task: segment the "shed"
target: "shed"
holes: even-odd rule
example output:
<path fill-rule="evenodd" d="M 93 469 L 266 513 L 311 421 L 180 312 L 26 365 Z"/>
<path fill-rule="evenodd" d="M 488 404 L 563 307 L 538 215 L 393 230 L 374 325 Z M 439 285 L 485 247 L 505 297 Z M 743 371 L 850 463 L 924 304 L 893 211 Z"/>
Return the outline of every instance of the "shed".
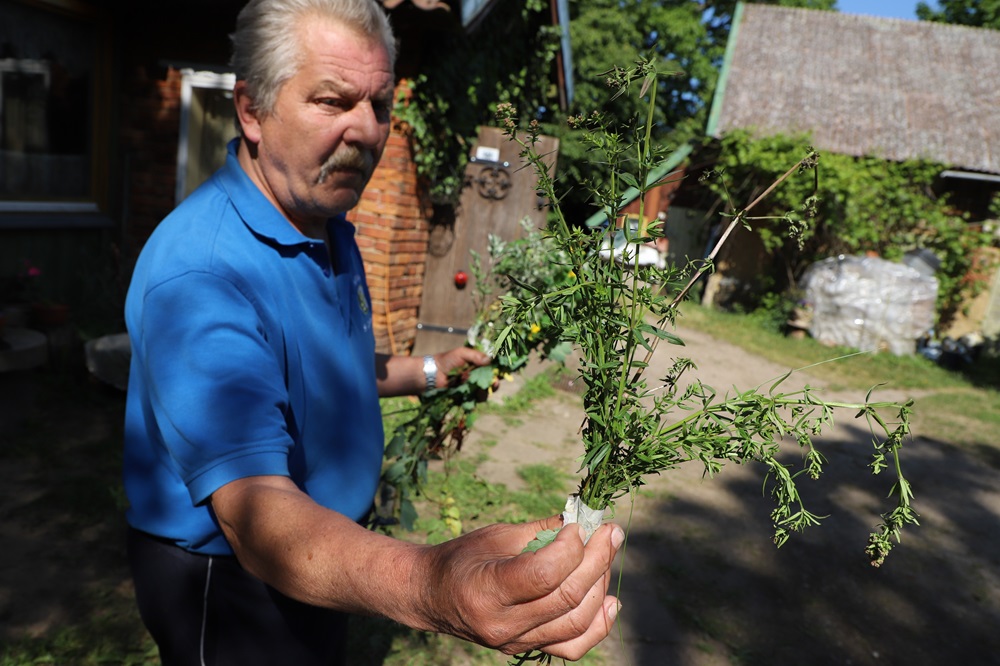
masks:
<path fill-rule="evenodd" d="M 894 161 L 926 159 L 949 166 L 955 177 L 1000 181 L 1000 35 L 998 31 L 947 24 L 847 14 L 831 11 L 738 3 L 706 132 L 714 138 L 736 128 L 752 129 L 763 134 L 809 132 L 817 149 L 854 156 L 874 156 Z"/>
<path fill-rule="evenodd" d="M 808 133 L 815 148 L 836 154 L 876 157 L 891 161 L 920 159 L 942 164 L 941 184 L 953 193 L 953 200 L 977 222 L 988 218 L 990 201 L 1000 189 L 1000 35 L 1000 31 L 974 27 L 741 2 L 737 4 L 706 131 L 715 139 L 739 128 L 761 136 Z M 730 258 L 732 273 L 762 260 L 752 243 L 745 243 L 740 250 L 757 252 L 752 258 Z M 713 280 L 722 281 L 727 269 L 721 265 Z M 991 309 L 1000 312 L 1000 301 Z"/>

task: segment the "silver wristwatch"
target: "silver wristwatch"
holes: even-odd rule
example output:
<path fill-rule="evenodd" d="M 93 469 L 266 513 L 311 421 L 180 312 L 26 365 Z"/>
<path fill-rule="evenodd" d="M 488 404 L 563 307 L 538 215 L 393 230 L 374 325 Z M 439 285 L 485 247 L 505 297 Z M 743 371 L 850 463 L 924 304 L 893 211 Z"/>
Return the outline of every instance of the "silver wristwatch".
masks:
<path fill-rule="evenodd" d="M 425 392 L 436 388 L 436 381 L 438 369 L 437 363 L 432 355 L 425 355 L 423 358 L 423 371 L 425 376 L 426 384 Z"/>

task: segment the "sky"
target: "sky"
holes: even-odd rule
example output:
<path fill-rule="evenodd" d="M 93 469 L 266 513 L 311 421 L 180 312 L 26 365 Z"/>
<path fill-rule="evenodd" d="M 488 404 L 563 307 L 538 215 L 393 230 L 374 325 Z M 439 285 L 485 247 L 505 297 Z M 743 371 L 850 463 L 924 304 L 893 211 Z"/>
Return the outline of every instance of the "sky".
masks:
<path fill-rule="evenodd" d="M 837 0 L 837 7 L 842 13 L 861 14 L 883 17 L 910 19 L 916 20 L 916 6 L 920 0 Z M 933 0 L 922 0 L 933 8 L 937 8 L 937 2 Z"/>

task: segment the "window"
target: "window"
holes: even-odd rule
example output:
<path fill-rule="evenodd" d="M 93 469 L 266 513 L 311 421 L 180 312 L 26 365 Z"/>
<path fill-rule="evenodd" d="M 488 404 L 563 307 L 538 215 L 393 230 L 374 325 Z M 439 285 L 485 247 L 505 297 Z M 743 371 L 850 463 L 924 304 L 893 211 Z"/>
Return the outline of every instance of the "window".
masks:
<path fill-rule="evenodd" d="M 101 86 L 108 68 L 104 63 L 96 13 L 77 0 L 42 1 L 0 0 L 0 212 L 97 212 L 104 196 L 99 187 L 106 182 L 107 101 Z"/>
<path fill-rule="evenodd" d="M 178 145 L 176 203 L 180 202 L 225 163 L 227 143 L 237 135 L 232 92 L 236 77 L 232 74 L 184 69 L 182 73 L 180 135 Z"/>

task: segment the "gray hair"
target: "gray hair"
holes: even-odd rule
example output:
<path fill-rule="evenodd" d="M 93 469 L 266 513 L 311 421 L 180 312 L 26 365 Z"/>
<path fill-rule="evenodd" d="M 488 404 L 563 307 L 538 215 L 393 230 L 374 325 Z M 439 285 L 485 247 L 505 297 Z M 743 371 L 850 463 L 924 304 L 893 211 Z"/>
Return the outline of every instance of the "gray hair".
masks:
<path fill-rule="evenodd" d="M 298 20 L 304 16 L 316 16 L 331 19 L 362 34 L 381 41 L 389 55 L 391 63 L 395 63 L 396 51 L 395 38 L 384 9 L 376 0 L 251 0 L 238 14 L 235 32 L 231 36 L 233 51 L 230 63 L 237 79 L 246 81 L 248 93 L 256 110 L 264 114 L 272 114 L 280 87 L 297 72 L 301 57 L 297 35 Z"/>

